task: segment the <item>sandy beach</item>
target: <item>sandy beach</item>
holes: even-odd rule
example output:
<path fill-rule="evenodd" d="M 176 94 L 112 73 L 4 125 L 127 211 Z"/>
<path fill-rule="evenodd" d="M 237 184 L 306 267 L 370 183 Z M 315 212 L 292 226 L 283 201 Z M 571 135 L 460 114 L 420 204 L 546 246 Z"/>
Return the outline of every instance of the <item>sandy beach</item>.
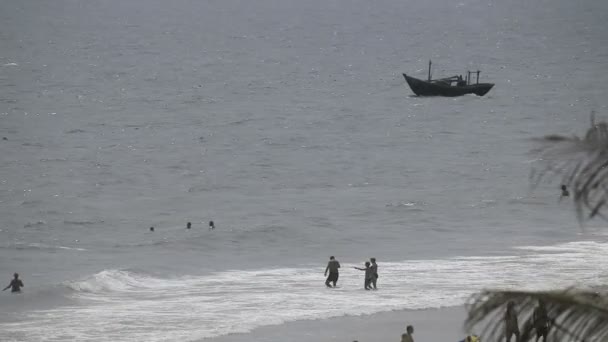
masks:
<path fill-rule="evenodd" d="M 351 342 L 356 340 L 360 342 L 385 341 L 400 341 L 400 337 L 409 323 L 415 327 L 414 337 L 415 341 L 437 341 L 456 342 L 461 340 L 467 335 L 463 331 L 463 324 L 465 316 L 464 307 L 450 307 L 452 308 L 394 311 L 370 315 L 341 317 L 323 320 L 312 320 L 292 322 L 280 325 L 262 327 L 249 333 L 241 334 L 233 334 L 211 339 L 205 339 L 201 341 L 226 342 L 257 341 L 261 342 L 280 341 L 302 342 L 307 341 L 323 342 L 344 341 Z"/>

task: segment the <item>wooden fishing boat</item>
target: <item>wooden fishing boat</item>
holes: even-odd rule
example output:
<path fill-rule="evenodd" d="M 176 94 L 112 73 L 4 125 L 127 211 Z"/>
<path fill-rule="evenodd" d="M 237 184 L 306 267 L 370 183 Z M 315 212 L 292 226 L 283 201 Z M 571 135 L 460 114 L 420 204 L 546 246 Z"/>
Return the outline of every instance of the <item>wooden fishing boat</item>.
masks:
<path fill-rule="evenodd" d="M 428 80 L 426 81 L 403 74 L 412 91 L 418 96 L 443 96 L 450 97 L 461 96 L 467 94 L 475 94 L 479 96 L 484 96 L 495 85 L 492 83 L 479 83 L 479 77 L 480 71 L 473 72 L 469 71 L 465 80 L 460 76 L 455 76 L 433 80 L 431 78 L 431 61 L 429 61 L 429 72 Z M 477 82 L 471 85 L 471 74 L 477 73 Z"/>

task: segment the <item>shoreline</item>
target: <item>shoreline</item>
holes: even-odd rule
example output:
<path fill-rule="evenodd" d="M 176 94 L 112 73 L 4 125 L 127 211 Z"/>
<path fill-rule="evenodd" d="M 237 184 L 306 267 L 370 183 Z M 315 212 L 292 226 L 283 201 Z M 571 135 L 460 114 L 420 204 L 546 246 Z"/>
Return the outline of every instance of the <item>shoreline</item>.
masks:
<path fill-rule="evenodd" d="M 259 327 L 248 333 L 237 333 L 211 338 L 206 338 L 196 341 L 207 342 L 239 342 L 252 341 L 269 342 L 273 341 L 308 342 L 312 341 L 319 342 L 356 341 L 360 342 L 375 341 L 400 341 L 401 334 L 405 332 L 407 325 L 414 325 L 414 340 L 419 341 L 439 341 L 456 342 L 462 340 L 468 333 L 463 332 L 463 324 L 466 317 L 464 306 L 458 306 L 436 309 L 408 310 L 389 311 L 370 315 L 352 316 L 346 316 L 324 319 L 295 321 L 282 324 Z"/>

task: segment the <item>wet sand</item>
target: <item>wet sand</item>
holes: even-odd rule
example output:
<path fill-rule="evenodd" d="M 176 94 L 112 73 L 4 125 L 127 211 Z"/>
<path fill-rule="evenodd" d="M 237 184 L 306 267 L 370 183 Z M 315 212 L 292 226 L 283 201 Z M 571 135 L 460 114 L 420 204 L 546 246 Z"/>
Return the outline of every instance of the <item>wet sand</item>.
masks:
<path fill-rule="evenodd" d="M 259 328 L 249 333 L 241 334 L 233 334 L 211 339 L 205 339 L 201 341 L 228 342 L 254 341 L 265 342 L 277 341 L 302 342 L 358 341 L 363 342 L 400 341 L 400 336 L 405 330 L 407 325 L 413 325 L 415 330 L 414 335 L 415 341 L 452 342 L 460 341 L 467 335 L 463 330 L 463 324 L 465 316 L 464 307 L 453 307 L 451 308 L 395 311 L 363 316 L 350 316 L 319 320 L 306 320 Z"/>

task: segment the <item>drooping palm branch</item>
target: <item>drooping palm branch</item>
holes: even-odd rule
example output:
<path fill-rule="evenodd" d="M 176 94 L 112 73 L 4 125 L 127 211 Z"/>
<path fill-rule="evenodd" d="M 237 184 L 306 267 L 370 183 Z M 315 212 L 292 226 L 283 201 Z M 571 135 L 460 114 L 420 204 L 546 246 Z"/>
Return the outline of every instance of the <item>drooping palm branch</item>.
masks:
<path fill-rule="evenodd" d="M 468 317 L 465 323 L 466 331 L 474 331 L 475 327 L 481 327 L 482 340 L 489 341 L 499 341 L 504 338 L 505 324 L 503 317 L 508 302 L 514 300 L 519 319 L 519 326 L 521 331 L 520 342 L 526 342 L 535 339 L 536 332 L 533 327 L 533 312 L 540 300 L 544 301 L 548 317 L 552 320 L 547 341 L 606 341 L 608 337 L 608 301 L 606 296 L 598 292 L 569 289 L 560 291 L 531 292 L 527 291 L 485 291 L 471 297 L 471 302 L 467 305 Z"/>
<path fill-rule="evenodd" d="M 545 303 L 546 310 L 552 322 L 548 341 L 608 341 L 608 293 L 571 289 L 559 291 L 542 291 L 538 292 L 502 290 L 489 290 L 473 295 L 467 307 L 468 315 L 465 325 L 466 331 L 474 331 L 475 327 L 481 326 L 484 340 L 497 341 L 504 337 L 505 329 L 504 313 L 508 302 L 513 301 L 517 308 L 521 333 L 520 342 L 525 342 L 536 339 L 533 321 L 533 313 L 540 299 Z M 597 216 L 608 220 L 608 216 L 602 212 L 608 210 L 608 124 L 604 122 L 595 123 L 595 113 L 591 112 L 591 126 L 584 138 L 549 135 L 538 140 L 540 147 L 533 152 L 540 154 L 540 160 L 534 165 L 530 176 L 532 187 L 536 187 L 542 180 L 551 181 L 561 176 L 561 183 L 569 188 L 575 205 L 577 215 L 580 222 Z"/>
<path fill-rule="evenodd" d="M 533 189 L 544 179 L 550 181 L 556 177 L 561 177 L 561 184 L 565 185 L 570 189 L 576 210 L 577 216 L 580 222 L 599 216 L 604 219 L 608 220 L 608 216 L 603 213 L 608 207 L 608 124 L 604 122 L 595 123 L 594 112 L 591 116 L 591 127 L 587 132 L 584 138 L 555 135 L 549 135 L 537 140 L 540 142 L 540 147 L 532 152 L 540 153 L 540 160 L 533 166 L 530 178 Z"/>

